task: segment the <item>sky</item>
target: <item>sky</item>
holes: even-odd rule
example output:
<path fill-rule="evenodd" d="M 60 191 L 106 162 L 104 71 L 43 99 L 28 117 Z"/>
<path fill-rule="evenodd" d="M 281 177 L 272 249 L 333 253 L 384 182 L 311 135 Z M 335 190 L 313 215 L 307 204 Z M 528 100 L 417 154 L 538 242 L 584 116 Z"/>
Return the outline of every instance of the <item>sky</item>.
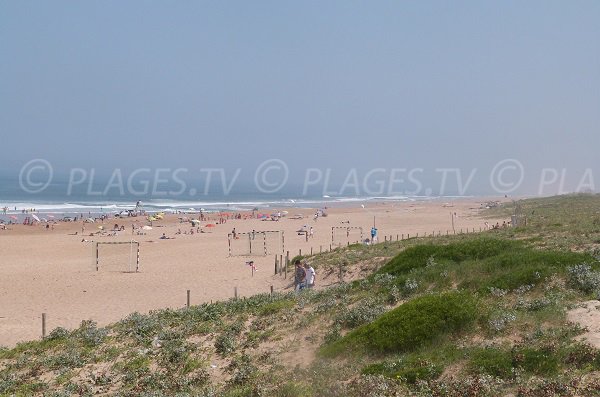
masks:
<path fill-rule="evenodd" d="M 593 178 L 600 187 L 600 22 L 600 1 L 374 1 L 343 1 L 180 1 L 176 2 L 118 1 L 86 2 L 0 1 L 0 121 L 3 173 L 14 176 L 31 159 L 45 159 L 59 175 L 77 167 L 109 175 L 115 169 L 183 167 L 194 172 L 203 168 L 250 169 L 241 176 L 250 180 L 254 169 L 269 159 L 283 159 L 295 181 L 303 181 L 306 168 L 331 169 L 334 180 L 343 181 L 352 168 L 363 174 L 371 169 L 424 169 L 431 179 L 435 169 L 460 169 L 464 180 L 476 168 L 477 192 L 488 192 L 487 176 L 497 163 L 513 158 L 526 169 L 523 191 L 536 191 L 544 167 L 566 172 L 569 186 L 576 185 L 587 169 L 598 172 Z"/>

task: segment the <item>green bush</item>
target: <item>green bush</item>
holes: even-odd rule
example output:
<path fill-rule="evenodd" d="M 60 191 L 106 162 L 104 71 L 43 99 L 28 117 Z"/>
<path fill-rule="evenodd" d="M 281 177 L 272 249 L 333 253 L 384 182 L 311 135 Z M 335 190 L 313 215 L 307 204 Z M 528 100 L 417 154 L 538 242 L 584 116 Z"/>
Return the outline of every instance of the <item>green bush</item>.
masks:
<path fill-rule="evenodd" d="M 376 273 L 386 273 L 398 276 L 405 274 L 414 269 L 426 267 L 432 256 L 437 262 L 448 261 L 459 263 L 466 260 L 476 260 L 496 256 L 504 252 L 516 249 L 521 248 L 522 244 L 514 241 L 488 238 L 478 238 L 470 240 L 457 242 L 446 245 L 427 244 L 414 246 L 406 249 L 395 257 Z"/>
<path fill-rule="evenodd" d="M 361 325 L 371 322 L 385 312 L 385 307 L 374 299 L 372 298 L 367 298 L 359 303 L 351 309 L 345 308 L 337 317 L 335 322 L 347 328 L 355 328 Z"/>
<path fill-rule="evenodd" d="M 352 350 L 364 350 L 377 353 L 390 352 L 402 352 L 415 349 L 445 334 L 449 334 L 466 330 L 474 324 L 477 318 L 476 300 L 471 294 L 464 292 L 451 292 L 451 293 L 432 295 L 421 297 L 408 302 L 393 310 L 386 313 L 371 323 L 361 326 L 337 341 L 322 348 L 321 353 L 326 356 L 335 356 L 345 351 Z"/>
<path fill-rule="evenodd" d="M 258 315 L 265 316 L 272 315 L 284 310 L 288 310 L 294 308 L 296 305 L 296 301 L 292 300 L 281 300 L 266 304 L 258 310 Z"/>
<path fill-rule="evenodd" d="M 414 357 L 403 358 L 395 361 L 372 364 L 363 369 L 362 373 L 366 375 L 382 375 L 390 378 L 397 379 L 410 384 L 413 384 L 420 380 L 429 380 L 438 378 L 443 371 L 443 366 L 421 357 L 418 356 Z"/>
<path fill-rule="evenodd" d="M 504 379 L 509 379 L 512 375 L 513 362 L 511 352 L 498 348 L 491 348 L 483 348 L 475 350 L 471 355 L 468 365 L 469 372 L 476 374 L 485 374 Z"/>
<path fill-rule="evenodd" d="M 581 368 L 590 367 L 593 369 L 600 369 L 600 354 L 599 350 L 585 343 L 578 342 L 566 349 L 566 353 L 565 362 L 568 365 L 572 365 L 577 368 Z"/>
<path fill-rule="evenodd" d="M 549 349 L 543 348 L 541 349 L 529 347 L 525 347 L 519 349 L 514 352 L 513 361 L 513 365 L 522 367 L 526 372 L 544 376 L 551 376 L 557 374 L 560 361 L 556 353 Z"/>
<path fill-rule="evenodd" d="M 379 270 L 377 274 L 390 274 L 398 278 L 421 275 L 427 278 L 427 274 L 431 273 L 428 279 L 430 283 L 438 284 L 442 282 L 441 278 L 430 276 L 439 274 L 430 270 L 443 263 L 447 270 L 454 270 L 461 281 L 458 287 L 473 289 L 487 293 L 491 287 L 510 291 L 525 285 L 537 285 L 550 275 L 556 273 L 564 274 L 568 266 L 572 266 L 591 259 L 589 255 L 570 252 L 544 251 L 538 250 L 525 246 L 522 242 L 485 237 L 450 243 L 445 245 L 437 244 L 427 244 L 419 245 L 408 248 L 399 254 Z M 375 280 L 375 276 L 370 279 Z"/>
<path fill-rule="evenodd" d="M 293 382 L 286 382 L 279 386 L 275 393 L 276 397 L 308 397 L 314 395 L 309 388 L 299 383 Z"/>

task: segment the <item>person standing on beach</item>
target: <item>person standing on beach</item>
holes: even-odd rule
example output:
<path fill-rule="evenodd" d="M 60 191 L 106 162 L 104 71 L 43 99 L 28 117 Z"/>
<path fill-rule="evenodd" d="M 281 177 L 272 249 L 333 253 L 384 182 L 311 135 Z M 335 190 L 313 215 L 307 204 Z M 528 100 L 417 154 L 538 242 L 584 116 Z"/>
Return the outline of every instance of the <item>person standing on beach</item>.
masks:
<path fill-rule="evenodd" d="M 372 227 L 371 232 L 371 243 L 374 243 L 376 238 L 377 238 L 377 229 L 376 227 Z"/>

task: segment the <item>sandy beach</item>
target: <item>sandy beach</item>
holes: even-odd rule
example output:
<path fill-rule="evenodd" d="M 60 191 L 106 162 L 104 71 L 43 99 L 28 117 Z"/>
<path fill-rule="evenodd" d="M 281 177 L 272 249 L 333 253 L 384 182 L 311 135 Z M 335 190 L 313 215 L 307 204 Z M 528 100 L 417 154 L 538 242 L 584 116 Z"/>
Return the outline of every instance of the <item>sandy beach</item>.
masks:
<path fill-rule="evenodd" d="M 484 228 L 484 221 L 479 215 L 482 198 L 453 201 L 371 202 L 363 209 L 359 203 L 352 206 L 328 209 L 328 216 L 314 220 L 315 209 L 288 209 L 290 215 L 277 221 L 264 221 L 256 219 L 232 220 L 204 229 L 205 233 L 175 234 L 179 230 L 190 232 L 190 223 L 180 223 L 179 215 L 168 215 L 162 220 L 155 222 L 145 235 L 134 235 L 133 239 L 140 242 L 140 272 L 126 273 L 131 254 L 129 245 L 101 246 L 100 271 L 95 271 L 94 242 L 82 242 L 81 223 L 60 222 L 51 230 L 40 224 L 34 226 L 12 225 L 6 230 L 0 230 L 0 345 L 12 346 L 21 341 L 35 339 L 41 337 L 41 313 L 47 313 L 47 332 L 57 327 L 75 328 L 84 320 L 91 319 L 102 325 L 116 321 L 135 311 L 144 312 L 155 309 L 183 307 L 186 303 L 186 290 L 191 290 L 191 304 L 231 298 L 237 286 L 240 297 L 269 291 L 271 284 L 277 290 L 287 290 L 291 282 L 273 274 L 274 255 L 252 257 L 257 270 L 253 276 L 246 257 L 228 255 L 228 235 L 234 227 L 238 233 L 266 230 L 282 230 L 285 236 L 285 249 L 292 257 L 300 251 L 307 253 L 329 249 L 332 227 L 362 227 L 366 239 L 375 218 L 381 242 L 387 236 L 426 234 L 452 232 L 451 213 L 455 212 L 455 230 L 470 230 Z M 103 224 L 108 230 L 116 223 L 126 228 L 115 236 L 88 236 L 97 230 L 98 224 L 87 224 L 85 239 L 104 242 L 129 241 L 132 237 L 132 223 L 147 224 L 142 217 L 108 220 Z M 314 236 L 308 240 L 296 231 L 305 225 L 313 227 Z M 160 240 L 163 233 L 172 239 Z M 302 219 L 289 219 L 301 213 Z M 214 219 L 201 224 L 215 223 Z"/>

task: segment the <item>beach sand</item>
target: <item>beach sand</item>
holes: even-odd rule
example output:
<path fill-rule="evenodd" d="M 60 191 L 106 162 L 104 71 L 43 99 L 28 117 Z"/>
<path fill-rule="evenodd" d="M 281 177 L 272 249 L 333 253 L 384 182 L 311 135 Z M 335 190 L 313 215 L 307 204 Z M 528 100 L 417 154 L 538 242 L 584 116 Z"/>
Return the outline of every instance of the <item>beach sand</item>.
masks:
<path fill-rule="evenodd" d="M 286 209 L 290 214 L 279 221 L 233 220 L 204 229 L 207 233 L 188 235 L 174 235 L 178 229 L 189 232 L 190 224 L 179 224 L 178 215 L 167 215 L 164 220 L 155 222 L 146 235 L 133 236 L 140 244 L 140 272 L 126 273 L 130 254 L 130 245 L 101 246 L 100 271 L 95 271 L 94 243 L 82 242 L 81 223 L 58 223 L 53 231 L 41 226 L 10 225 L 9 230 L 0 230 L 0 345 L 12 346 L 21 341 L 36 339 L 41 336 L 41 313 L 47 313 L 47 333 L 56 327 L 76 328 L 84 320 L 92 319 L 102 326 L 119 320 L 134 312 L 147 312 L 153 309 L 184 307 L 186 303 L 186 290 L 191 290 L 191 304 L 232 298 L 236 286 L 240 297 L 269 291 L 272 284 L 276 291 L 289 290 L 290 280 L 274 275 L 274 255 L 252 257 L 257 269 L 253 277 L 250 267 L 245 264 L 247 257 L 228 257 L 228 235 L 234 227 L 238 233 L 265 230 L 283 230 L 285 235 L 285 251 L 290 250 L 290 258 L 298 254 L 299 249 L 306 253 L 329 249 L 332 226 L 362 227 L 366 239 L 375 218 L 381 243 L 386 236 L 426 234 L 452 232 L 451 213 L 456 211 L 455 226 L 457 231 L 484 228 L 484 220 L 478 216 L 480 205 L 486 199 L 459 199 L 449 204 L 438 200 L 417 202 L 369 202 L 361 209 L 360 203 L 344 208 L 329 208 L 327 217 L 313 221 L 314 209 Z M 97 231 L 98 224 L 87 224 L 85 239 L 97 241 L 128 241 L 132 238 L 131 223 L 145 224 L 143 217 L 110 220 L 104 223 L 108 230 L 116 223 L 125 226 L 125 231 L 114 237 L 86 236 L 93 231 Z M 295 232 L 305 224 L 314 228 L 314 237 L 307 242 Z M 158 239 L 163 233 L 175 239 L 164 240 Z M 295 214 L 303 214 L 303 219 L 288 219 Z"/>

